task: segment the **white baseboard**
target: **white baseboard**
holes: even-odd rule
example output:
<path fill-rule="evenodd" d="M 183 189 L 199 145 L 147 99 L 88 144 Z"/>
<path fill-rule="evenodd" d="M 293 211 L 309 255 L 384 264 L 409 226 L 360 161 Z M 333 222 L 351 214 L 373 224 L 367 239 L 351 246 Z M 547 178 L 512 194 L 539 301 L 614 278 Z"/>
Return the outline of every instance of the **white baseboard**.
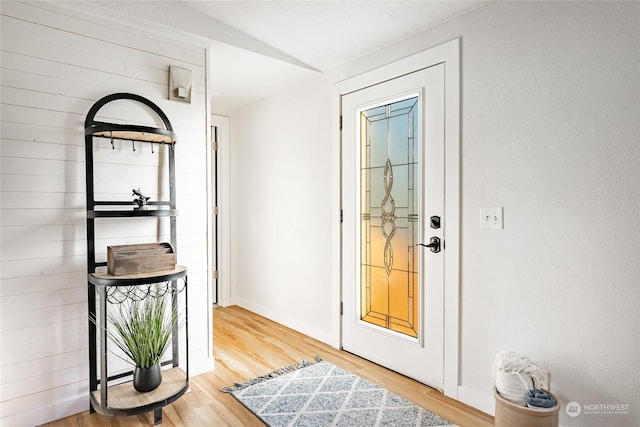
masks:
<path fill-rule="evenodd" d="M 51 405 L 43 407 L 32 407 L 23 412 L 13 414 L 5 417 L 0 414 L 0 426 L 23 427 L 30 427 L 43 424 L 83 412 L 89 410 L 89 397 L 87 393 L 80 396 L 57 402 Z M 193 376 L 214 370 L 214 359 L 211 357 L 204 357 L 199 354 L 190 354 L 190 358 L 189 375 Z M 206 349 L 202 352 L 206 354 Z"/>
<path fill-rule="evenodd" d="M 463 386 L 458 386 L 458 400 L 463 403 L 488 414 L 494 417 L 495 413 L 495 402 L 492 390 L 490 390 L 484 393 L 472 388 Z"/>
<path fill-rule="evenodd" d="M 23 427 L 30 427 L 43 424 L 63 418 L 82 412 L 89 410 L 89 398 L 88 393 L 81 397 L 77 397 L 57 402 L 49 406 L 43 407 L 30 408 L 24 412 L 13 414 L 7 417 L 0 418 L 0 426 Z"/>
<path fill-rule="evenodd" d="M 327 344 L 336 347 L 336 338 L 337 334 L 330 331 L 320 330 L 315 326 L 303 323 L 296 319 L 287 315 L 280 310 L 274 310 L 251 301 L 235 297 L 232 302 L 234 304 L 281 324 L 303 334 Z"/>
<path fill-rule="evenodd" d="M 215 362 L 213 357 L 209 357 L 206 353 L 207 353 L 206 349 L 201 350 L 203 351 L 190 352 L 189 359 L 189 376 L 191 377 L 208 372 L 213 371 L 215 366 Z"/>

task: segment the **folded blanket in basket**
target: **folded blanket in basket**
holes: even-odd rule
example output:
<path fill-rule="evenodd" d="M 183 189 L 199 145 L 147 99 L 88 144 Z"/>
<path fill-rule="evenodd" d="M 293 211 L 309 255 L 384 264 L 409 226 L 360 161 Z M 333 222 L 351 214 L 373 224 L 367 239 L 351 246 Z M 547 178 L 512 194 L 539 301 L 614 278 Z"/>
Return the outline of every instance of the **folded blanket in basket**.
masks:
<path fill-rule="evenodd" d="M 532 389 L 528 391 L 526 398 L 527 402 L 527 406 L 532 407 L 546 408 L 550 408 L 554 407 L 557 403 L 555 398 L 547 392 L 543 390 L 536 389 Z"/>

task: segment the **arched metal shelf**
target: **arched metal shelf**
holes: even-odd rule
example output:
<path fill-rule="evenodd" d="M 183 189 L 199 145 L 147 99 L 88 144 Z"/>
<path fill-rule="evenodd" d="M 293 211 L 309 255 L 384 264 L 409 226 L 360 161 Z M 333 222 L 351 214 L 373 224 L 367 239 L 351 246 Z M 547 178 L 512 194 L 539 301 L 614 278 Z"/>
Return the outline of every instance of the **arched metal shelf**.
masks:
<path fill-rule="evenodd" d="M 172 247 L 177 248 L 175 170 L 175 148 L 177 137 L 167 116 L 155 103 L 139 95 L 128 93 L 115 93 L 99 99 L 90 109 L 85 120 L 86 207 L 87 229 L 87 267 L 89 330 L 89 389 L 91 410 L 108 415 L 128 416 L 154 411 L 154 424 L 162 423 L 162 407 L 176 400 L 186 392 L 189 386 L 189 372 L 188 357 L 180 364 L 180 344 L 184 338 L 185 350 L 188 355 L 187 304 L 187 269 L 183 266 L 177 266 L 172 270 L 122 276 L 112 276 L 106 273 L 98 272 L 97 268 L 105 266 L 105 262 L 96 262 L 96 218 L 168 217 L 170 224 L 170 239 Z M 107 344 L 106 329 L 108 305 L 123 303 L 128 300 L 140 299 L 150 297 L 170 298 L 173 308 L 183 305 L 185 320 L 183 338 L 176 326 L 173 331 L 172 346 L 163 365 L 163 381 L 157 389 L 146 393 L 140 393 L 134 390 L 130 382 L 123 382 L 132 376 L 133 372 L 109 372 L 107 364 Z M 147 143 L 168 145 L 168 166 L 169 186 L 169 200 L 151 201 L 141 209 L 134 209 L 134 202 L 94 200 L 94 143 L 101 138 L 136 141 Z M 105 105 L 118 100 L 131 100 L 144 105 L 155 113 L 162 125 L 158 127 L 121 123 L 111 123 L 95 120 L 96 115 Z M 178 294 L 183 292 L 184 296 L 178 299 Z"/>
<path fill-rule="evenodd" d="M 117 139 L 170 144 L 175 144 L 176 138 L 172 126 L 168 118 L 162 110 L 155 104 L 149 100 L 139 95 L 128 93 L 116 93 L 104 97 L 97 101 L 89 111 L 85 120 L 85 136 L 94 136 Z M 148 107 L 155 112 L 162 121 L 165 129 L 154 127 L 143 126 L 131 124 L 111 123 L 99 121 L 95 121 L 95 116 L 102 107 L 111 102 L 124 99 L 136 101 Z"/>

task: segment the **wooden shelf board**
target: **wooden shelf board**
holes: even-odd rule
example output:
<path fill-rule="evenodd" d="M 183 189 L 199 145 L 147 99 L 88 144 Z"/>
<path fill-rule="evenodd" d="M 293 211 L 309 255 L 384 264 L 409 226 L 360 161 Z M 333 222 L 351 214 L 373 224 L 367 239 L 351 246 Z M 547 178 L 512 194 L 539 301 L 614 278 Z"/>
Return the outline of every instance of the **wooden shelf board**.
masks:
<path fill-rule="evenodd" d="M 100 408 L 95 409 L 112 410 L 122 410 L 124 411 L 161 403 L 173 397 L 183 389 L 187 382 L 187 377 L 185 372 L 179 368 L 174 368 L 162 371 L 162 382 L 158 388 L 152 391 L 143 393 L 136 391 L 133 387 L 132 381 L 108 387 L 108 405 L 103 405 L 101 401 L 101 389 L 91 392 L 96 402 L 100 403 Z"/>
<path fill-rule="evenodd" d="M 131 131 L 103 131 L 99 132 L 96 132 L 92 135 L 107 138 L 113 137 L 115 139 L 129 140 L 149 142 L 171 144 L 175 142 L 173 138 L 169 136 L 155 133 L 151 133 Z"/>
<path fill-rule="evenodd" d="M 89 274 L 89 281 L 96 285 L 107 285 L 111 286 L 121 284 L 125 285 L 129 282 L 136 282 L 143 281 L 146 283 L 157 283 L 152 280 L 164 281 L 177 279 L 186 275 L 186 266 L 176 265 L 174 269 L 151 272 L 140 273 L 116 276 L 108 274 L 107 272 L 98 272 Z"/>

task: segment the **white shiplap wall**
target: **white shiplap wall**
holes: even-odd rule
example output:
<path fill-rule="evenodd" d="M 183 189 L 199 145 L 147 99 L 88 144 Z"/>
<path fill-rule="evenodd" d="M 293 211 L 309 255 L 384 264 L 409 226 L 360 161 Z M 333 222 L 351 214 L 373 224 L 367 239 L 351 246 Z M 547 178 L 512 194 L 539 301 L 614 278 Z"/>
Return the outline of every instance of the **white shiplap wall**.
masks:
<path fill-rule="evenodd" d="M 207 136 L 206 63 L 205 47 L 84 15 L 46 3 L 1 1 L 0 5 L 1 23 L 1 103 L 0 294 L 0 425 L 16 426 L 40 424 L 88 409 L 88 381 L 84 143 L 83 123 L 87 112 L 97 99 L 114 92 L 132 92 L 151 99 L 168 115 L 178 136 L 177 149 L 178 248 L 179 262 L 189 268 L 190 359 L 192 374 L 211 369 L 207 269 L 206 140 Z M 131 188 L 140 186 L 156 200 L 159 194 L 156 181 L 141 182 L 137 173 L 159 163 L 159 153 L 151 154 L 149 147 L 138 147 L 135 155 L 127 144 L 112 150 L 108 142 L 106 160 L 115 160 L 111 182 L 109 166 L 98 165 L 96 182 L 110 197 L 130 201 Z M 107 244 L 167 240 L 168 227 L 151 220 L 105 220 L 98 232 L 97 250 L 104 253 Z M 168 66 L 175 65 L 194 70 L 192 104 L 167 101 Z M 112 109 L 113 120 L 142 120 L 134 105 L 124 102 Z M 133 168 L 123 169 L 116 163 L 136 164 Z"/>

